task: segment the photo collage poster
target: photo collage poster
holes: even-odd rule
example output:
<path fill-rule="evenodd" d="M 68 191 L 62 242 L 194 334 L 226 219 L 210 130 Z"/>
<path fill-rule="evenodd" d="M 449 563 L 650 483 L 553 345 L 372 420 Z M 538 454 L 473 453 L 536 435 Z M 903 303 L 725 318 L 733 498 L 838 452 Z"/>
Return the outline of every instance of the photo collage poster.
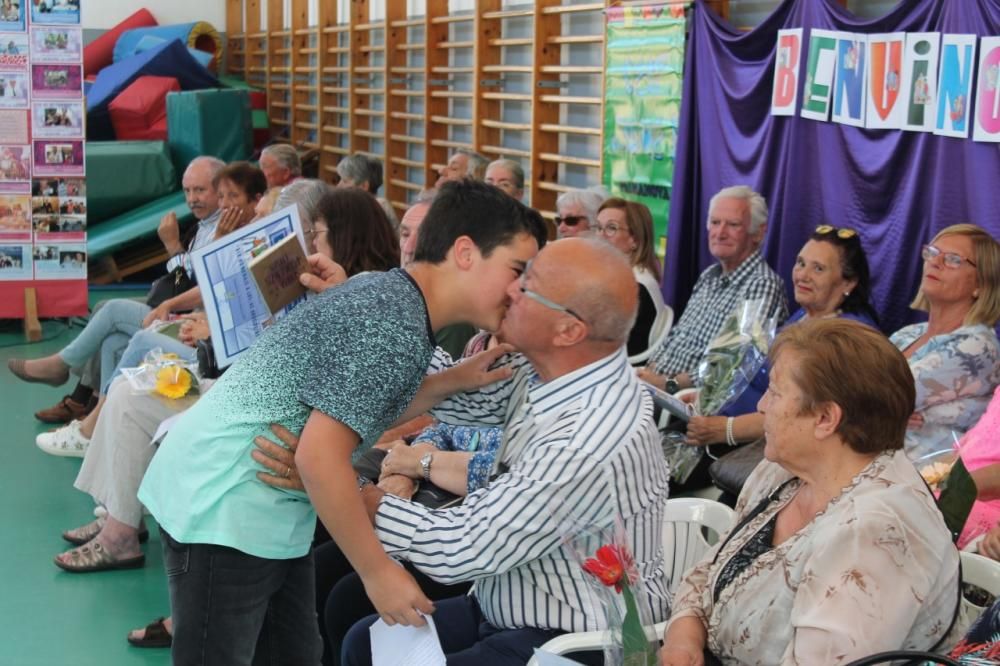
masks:
<path fill-rule="evenodd" d="M 85 173 L 85 111 L 82 62 L 83 46 L 79 0 L 0 0 L 0 281 L 27 280 L 85 280 L 87 276 L 87 207 Z"/>

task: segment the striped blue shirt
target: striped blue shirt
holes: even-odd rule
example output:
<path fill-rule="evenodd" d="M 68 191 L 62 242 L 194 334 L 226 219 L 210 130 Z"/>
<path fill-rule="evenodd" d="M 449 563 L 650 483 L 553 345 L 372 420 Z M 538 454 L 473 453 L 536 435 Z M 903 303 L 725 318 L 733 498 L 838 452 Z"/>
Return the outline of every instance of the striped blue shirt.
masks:
<path fill-rule="evenodd" d="M 432 578 L 445 583 L 475 580 L 474 592 L 488 622 L 500 629 L 531 627 L 570 631 L 606 629 L 605 614 L 599 596 L 564 537 L 577 535 L 581 526 L 611 532 L 619 518 L 642 580 L 650 621 L 660 621 L 668 616 L 668 598 L 662 562 L 661 524 L 669 477 L 652 414 L 652 401 L 641 387 L 622 350 L 554 380 L 542 383 L 524 357 L 515 355 L 506 361 L 515 370 L 511 381 L 472 393 L 460 394 L 439 405 L 434 414 L 444 422 L 504 426 L 504 440 L 494 466 L 500 474 L 489 486 L 471 493 L 460 507 L 435 511 L 388 495 L 382 500 L 376 516 L 376 531 L 388 553 L 409 561 Z"/>

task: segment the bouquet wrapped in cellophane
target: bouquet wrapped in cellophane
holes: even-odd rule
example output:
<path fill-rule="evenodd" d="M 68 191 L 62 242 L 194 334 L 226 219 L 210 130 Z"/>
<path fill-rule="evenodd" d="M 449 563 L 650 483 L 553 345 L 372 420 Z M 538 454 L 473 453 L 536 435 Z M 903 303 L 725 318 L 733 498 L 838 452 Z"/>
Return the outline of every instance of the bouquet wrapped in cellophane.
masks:
<path fill-rule="evenodd" d="M 768 315 L 766 300 L 756 299 L 742 302 L 726 320 L 717 336 L 711 342 L 697 369 L 696 382 L 700 387 L 696 408 L 698 414 L 708 416 L 717 414 L 731 403 L 740 397 L 766 363 L 768 350 L 775 336 L 777 321 L 775 317 Z"/>
<path fill-rule="evenodd" d="M 139 367 L 133 368 L 122 368 L 121 373 L 128 381 L 133 391 L 138 394 L 152 394 L 171 399 L 176 399 L 199 393 L 198 363 L 182 360 L 177 354 L 164 352 L 161 348 L 154 348 L 147 353 Z"/>
<path fill-rule="evenodd" d="M 626 532 L 620 520 L 616 520 L 613 528 L 599 529 L 591 528 L 574 528 L 563 536 L 564 543 L 577 560 L 577 564 L 586 573 L 585 578 L 604 608 L 608 637 L 603 646 L 606 666 L 655 666 L 657 659 L 658 637 L 647 634 L 646 627 L 652 627 L 653 623 L 637 567 L 630 549 Z"/>

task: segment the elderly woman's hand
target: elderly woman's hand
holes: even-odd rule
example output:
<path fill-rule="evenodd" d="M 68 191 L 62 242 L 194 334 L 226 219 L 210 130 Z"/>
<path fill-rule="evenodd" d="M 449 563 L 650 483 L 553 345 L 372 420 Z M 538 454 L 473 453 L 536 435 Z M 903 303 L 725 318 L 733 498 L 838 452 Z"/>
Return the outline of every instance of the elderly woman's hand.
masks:
<path fill-rule="evenodd" d="M 658 663 L 662 666 L 704 666 L 704 661 L 703 652 L 698 650 L 691 646 L 678 646 L 667 644 L 661 648 Z"/>
<path fill-rule="evenodd" d="M 251 454 L 252 458 L 270 471 L 257 473 L 257 478 L 266 484 L 277 488 L 306 491 L 295 465 L 294 454 L 299 441 L 298 437 L 279 424 L 272 424 L 270 427 L 272 432 L 285 446 L 277 444 L 262 436 L 255 437 L 254 443 L 257 447 Z"/>
<path fill-rule="evenodd" d="M 997 525 L 985 535 L 978 547 L 979 554 L 992 559 L 1000 561 L 1000 525 Z"/>
<path fill-rule="evenodd" d="M 422 471 L 420 460 L 425 452 L 421 450 L 416 450 L 409 446 L 394 446 L 385 456 L 382 463 L 380 480 L 392 475 L 402 475 L 412 479 L 422 479 Z"/>
<path fill-rule="evenodd" d="M 706 446 L 706 445 L 726 442 L 726 417 L 720 416 L 692 416 L 687 425 L 687 444 Z"/>
<path fill-rule="evenodd" d="M 208 339 L 211 335 L 210 328 L 206 319 L 202 318 L 190 318 L 182 323 L 179 330 L 179 341 L 188 346 L 194 347 L 197 341 Z"/>

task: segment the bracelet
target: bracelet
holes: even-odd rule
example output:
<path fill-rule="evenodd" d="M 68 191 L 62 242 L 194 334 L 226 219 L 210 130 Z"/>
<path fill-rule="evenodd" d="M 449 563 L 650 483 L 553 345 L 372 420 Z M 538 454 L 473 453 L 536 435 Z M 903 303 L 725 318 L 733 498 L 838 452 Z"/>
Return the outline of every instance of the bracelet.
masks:
<path fill-rule="evenodd" d="M 735 439 L 733 433 L 734 417 L 727 417 L 726 424 L 726 442 L 729 446 L 734 447 L 738 445 L 738 443 Z"/>

